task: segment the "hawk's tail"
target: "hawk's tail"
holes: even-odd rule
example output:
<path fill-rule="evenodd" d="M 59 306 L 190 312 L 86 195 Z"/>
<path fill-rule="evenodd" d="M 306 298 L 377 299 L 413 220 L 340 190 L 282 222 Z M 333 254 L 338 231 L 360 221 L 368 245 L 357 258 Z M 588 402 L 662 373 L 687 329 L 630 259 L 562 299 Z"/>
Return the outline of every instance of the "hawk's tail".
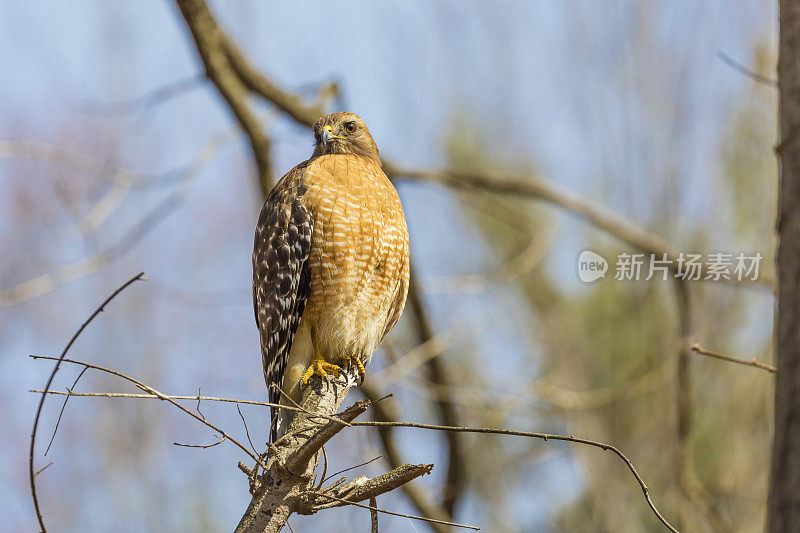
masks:
<path fill-rule="evenodd" d="M 280 409 L 277 407 L 270 407 L 271 420 L 270 427 L 269 442 L 274 443 L 281 435 L 279 435 L 279 429 L 283 432 L 283 428 L 279 428 L 279 424 Z M 269 387 L 269 401 L 273 404 L 280 404 L 280 391 L 274 386 Z"/>

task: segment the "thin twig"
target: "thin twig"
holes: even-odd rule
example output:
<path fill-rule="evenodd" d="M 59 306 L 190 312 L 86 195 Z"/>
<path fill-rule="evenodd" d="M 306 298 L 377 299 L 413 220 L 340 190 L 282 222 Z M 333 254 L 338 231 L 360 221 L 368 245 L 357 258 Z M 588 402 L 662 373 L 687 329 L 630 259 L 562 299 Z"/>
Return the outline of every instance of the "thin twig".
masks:
<path fill-rule="evenodd" d="M 119 179 L 126 185 L 132 187 L 149 187 L 173 182 L 170 178 L 176 171 L 171 171 L 165 174 L 153 175 L 139 173 L 129 169 L 112 165 L 108 161 L 51 144 L 38 141 L 16 140 L 1 140 L 0 145 L 0 159 L 36 160 L 69 169 L 95 179 L 106 181 L 111 184 L 119 183 Z"/>
<path fill-rule="evenodd" d="M 200 411 L 201 393 L 201 387 L 198 387 L 197 402 L 197 404 L 195 409 L 200 416 L 205 420 L 205 418 L 204 414 Z M 237 404 L 237 408 L 238 410 L 238 406 Z"/>
<path fill-rule="evenodd" d="M 114 375 L 132 383 L 145 392 L 149 393 L 149 397 L 154 397 L 162 401 L 166 401 L 205 425 L 213 429 L 236 445 L 266 470 L 265 465 L 261 462 L 260 458 L 255 455 L 237 440 L 212 423 L 206 420 L 162 393 L 140 381 L 121 372 L 103 367 L 98 365 L 70 359 L 62 358 L 60 361 L 87 367 L 103 372 Z M 31 358 L 36 359 L 54 360 L 57 359 L 49 356 L 30 355 Z M 43 392 L 56 392 L 46 390 Z M 190 399 L 196 399 L 195 396 Z"/>
<path fill-rule="evenodd" d="M 52 434 L 44 455 L 47 456 L 52 445 L 57 432 L 65 409 L 70 396 L 66 396 L 63 403 L 56 423 Z M 83 376 L 87 369 L 88 368 L 83 368 L 80 372 L 73 383 L 72 386 L 68 389 L 70 392 L 74 390 L 82 376 Z"/>
<path fill-rule="evenodd" d="M 358 468 L 365 466 L 383 457 L 382 455 L 379 455 L 374 458 L 365 462 L 343 469 L 332 474 L 330 476 L 324 477 L 322 483 L 338 475 L 352 470 Z"/>
<path fill-rule="evenodd" d="M 52 461 L 34 473 L 34 477 L 38 476 L 41 473 L 53 464 L 53 462 Z"/>
<path fill-rule="evenodd" d="M 250 436 L 248 427 L 245 419 L 238 404 L 237 403 L 236 407 L 239 414 L 243 423 L 248 441 L 251 447 L 253 452 L 258 456 L 258 452 L 255 447 L 252 441 Z"/>
<path fill-rule="evenodd" d="M 314 495 L 327 498 L 348 505 L 352 505 L 373 511 L 391 515 L 438 524 L 475 530 L 479 531 L 481 528 L 474 526 L 424 517 L 394 512 L 385 510 L 369 505 L 364 505 L 359 503 L 336 497 L 321 492 L 309 491 Z"/>
<path fill-rule="evenodd" d="M 371 533 L 379 533 L 378 522 L 378 513 L 376 497 L 372 496 L 369 501 L 370 510 L 371 528 Z"/>
<path fill-rule="evenodd" d="M 755 81 L 774 88 L 778 86 L 777 80 L 760 74 L 755 72 L 743 65 L 739 63 L 723 52 L 718 50 L 717 53 L 717 57 L 733 69 L 749 77 Z"/>
<path fill-rule="evenodd" d="M 222 148 L 234 140 L 238 135 L 236 128 L 230 128 L 211 137 L 195 154 L 191 161 L 181 169 L 179 179 L 172 192 L 157 204 L 115 243 L 108 248 L 63 266 L 53 272 L 44 274 L 6 289 L 0 289 L 0 307 L 10 306 L 47 293 L 62 285 L 93 274 L 108 264 L 125 256 L 168 216 L 175 212 L 176 208 L 180 206 L 186 198 L 193 180 L 206 165 L 219 153 Z M 0 142 L 0 152 L 4 143 Z"/>
<path fill-rule="evenodd" d="M 648 488 L 643 479 L 627 456 L 614 446 L 609 444 L 573 436 L 501 429 L 489 428 L 445 426 L 419 423 L 403 422 L 359 421 L 354 421 L 350 424 L 355 427 L 401 427 L 460 433 L 494 434 L 535 438 L 541 439 L 545 441 L 554 440 L 573 442 L 596 447 L 606 451 L 610 451 L 622 459 L 633 475 L 640 486 L 649 506 L 657 518 L 673 533 L 678 533 L 676 529 L 666 520 L 653 503 Z"/>
<path fill-rule="evenodd" d="M 85 102 L 83 106 L 85 111 L 96 114 L 113 115 L 120 116 L 132 114 L 138 111 L 139 117 L 154 106 L 176 96 L 182 95 L 201 86 L 206 80 L 203 74 L 197 74 L 179 79 L 135 98 L 113 102 Z"/>
<path fill-rule="evenodd" d="M 393 398 L 394 394 L 392 393 L 388 393 L 383 396 L 377 399 L 370 399 L 371 404 L 373 405 L 384 400 L 391 398 Z"/>
<path fill-rule="evenodd" d="M 106 392 L 80 393 L 73 392 L 69 390 L 64 391 L 50 390 L 46 394 L 54 395 L 84 397 L 130 398 L 131 399 L 156 399 L 160 400 L 164 398 L 171 400 L 183 400 L 192 401 L 199 400 L 262 406 L 267 407 L 276 407 L 279 405 L 273 403 L 260 401 L 218 397 L 190 395 L 165 395 L 159 396 L 146 393 L 128 393 Z M 296 408 L 280 404 L 280 408 L 300 412 L 307 412 L 301 408 Z M 55 360 L 55 358 L 46 356 L 38 356 L 30 355 L 35 358 Z M 84 362 L 75 360 L 64 360 L 78 365 L 84 365 Z M 28 392 L 37 393 L 42 393 L 45 391 L 38 389 L 32 389 Z M 332 420 L 336 420 L 336 417 L 324 417 L 315 413 L 314 416 L 318 416 Z"/>
<path fill-rule="evenodd" d="M 432 518 L 446 521 L 452 518 L 448 512 L 420 485 L 411 483 L 402 485 L 402 489 L 414 506 L 419 514 Z M 394 438 L 392 428 L 388 427 L 378 428 L 378 435 L 381 441 L 388 464 L 393 468 L 397 468 L 404 464 L 403 459 Z M 373 402 L 372 409 L 372 418 L 381 421 L 396 421 L 398 417 L 395 402 Z M 378 393 L 369 383 L 361 383 L 361 389 L 365 397 L 372 400 L 379 397 Z M 445 533 L 449 530 L 440 524 L 432 524 L 432 528 L 438 533 Z"/>
<path fill-rule="evenodd" d="M 466 472 L 463 467 L 465 454 L 461 435 L 454 433 L 449 433 L 445 435 L 448 447 L 448 457 L 445 477 L 441 490 L 441 505 L 451 518 L 454 514 L 454 510 L 466 487 Z M 411 311 L 418 340 L 422 343 L 427 343 L 436 338 L 433 332 L 432 322 L 415 278 L 409 280 L 408 299 L 408 304 Z M 440 424 L 446 426 L 460 426 L 459 417 L 453 401 L 448 391 L 436 398 L 434 403 L 437 408 Z M 450 381 L 449 373 L 444 362 L 441 357 L 429 357 L 424 364 L 430 379 L 434 384 L 449 385 Z M 414 267 L 412 263 L 412 272 Z"/>
<path fill-rule="evenodd" d="M 198 445 L 178 443 L 179 442 L 173 442 L 173 445 L 181 447 L 194 448 L 205 449 L 213 447 L 218 445 L 225 441 L 227 437 L 223 435 L 218 441 L 207 445 Z"/>
<path fill-rule="evenodd" d="M 146 393 L 95 392 L 91 393 L 76 393 L 70 390 L 63 391 L 47 390 L 46 394 L 64 396 L 95 397 L 141 399 L 174 400 L 211 401 L 271 407 L 276 407 L 292 411 L 305 413 L 311 417 L 317 417 L 343 424 L 349 427 L 349 423 L 334 416 L 327 415 L 322 413 L 313 413 L 298 405 L 298 407 L 261 401 L 194 395 L 157 395 Z M 86 366 L 85 362 L 67 359 L 65 362 Z M 55 360 L 55 358 L 46 356 L 30 355 L 34 358 Z M 38 389 L 30 389 L 29 392 L 42 394 L 46 391 Z M 382 400 L 392 395 L 386 395 Z"/>
<path fill-rule="evenodd" d="M 63 391 L 51 390 L 46 393 L 53 395 L 63 395 L 81 397 L 97 397 L 120 398 L 145 399 L 161 399 L 161 397 L 152 394 L 142 393 L 97 392 L 87 393 L 79 393 L 68 390 Z M 266 402 L 251 400 L 193 395 L 164 395 L 167 399 L 176 400 L 197 401 L 195 400 L 212 401 L 263 406 L 268 407 L 277 406 L 277 404 Z M 56 359 L 52 357 L 33 355 L 31 357 L 43 359 Z M 31 389 L 27 392 L 37 393 L 41 393 L 45 391 L 38 389 Z M 73 364 L 83 365 L 83 362 L 75 360 Z M 280 408 L 288 408 L 281 404 Z M 292 409 L 294 410 L 301 411 L 301 409 Z"/>
<path fill-rule="evenodd" d="M 316 486 L 316 490 L 321 489 L 326 477 L 328 466 L 328 459 L 326 450 L 324 444 L 321 449 L 324 461 L 323 471 L 320 477 L 320 483 Z"/>
<path fill-rule="evenodd" d="M 622 452 L 612 445 L 571 436 L 487 428 L 453 427 L 403 422 L 355 421 L 348 423 L 352 426 L 403 427 L 442 431 L 497 434 L 537 438 L 545 440 L 557 440 L 566 441 L 589 445 L 613 452 L 623 460 L 638 482 L 651 509 L 659 520 L 671 531 L 677 531 L 666 520 L 657 509 L 653 503 L 645 482 L 632 463 Z M 139 399 L 184 400 L 197 400 L 199 396 L 169 396 L 161 394 L 94 393 L 76 393 L 57 391 L 47 391 L 48 394 L 54 394 L 93 397 L 119 397 Z M 267 402 L 200 396 L 202 400 L 270 406 L 274 405 Z M 78 361 L 64 359 L 65 362 L 87 366 L 105 371 L 110 370 Z M 57 358 L 40 356 L 31 357 L 53 360 Z M 436 520 L 432 523 L 448 524 L 448 521 Z M 289 406 L 281 405 L 281 408 L 294 409 Z M 343 472 L 330 475 L 328 479 Z M 203 420 L 190 412 L 196 419 Z M 364 464 L 370 464 L 374 459 Z M 41 393 L 45 391 L 32 391 Z M 115 371 L 109 371 L 118 375 Z"/>
<path fill-rule="evenodd" d="M 34 467 L 35 441 L 39 422 L 45 399 L 55 376 L 61 364 L 65 359 L 67 353 L 73 344 L 92 320 L 103 311 L 106 305 L 120 293 L 133 283 L 143 278 L 145 272 L 141 272 L 130 279 L 118 288 L 96 308 L 94 312 L 83 323 L 74 334 L 65 347 L 59 358 L 55 359 L 56 363 L 47 381 L 39 402 L 35 416 L 31 435 L 29 459 L 29 478 L 32 498 L 38 522 L 42 533 L 46 533 L 46 527 L 45 527 L 37 496 L 35 482 L 36 473 Z"/>
<path fill-rule="evenodd" d="M 699 344 L 695 343 L 690 346 L 691 350 L 700 354 L 726 361 L 738 364 L 755 367 L 775 374 L 777 371 L 776 367 L 759 361 L 755 358 L 749 361 L 739 359 L 723 353 L 716 352 L 702 348 Z"/>
<path fill-rule="evenodd" d="M 612 445 L 571 436 L 488 428 L 455 427 L 403 422 L 359 421 L 349 422 L 349 426 L 403 427 L 453 432 L 484 433 L 537 438 L 545 440 L 559 440 L 585 444 L 615 453 L 624 461 L 636 479 L 643 491 L 650 507 L 656 515 L 671 531 L 676 531 L 663 517 L 652 502 L 645 482 L 632 463 L 622 452 Z M 198 396 L 156 396 L 149 394 L 106 393 L 71 393 L 59 391 L 49 391 L 50 394 L 69 394 L 77 396 L 100 397 L 117 397 L 151 399 L 196 400 Z M 204 400 L 270 406 L 274 405 L 267 402 L 260 402 L 225 398 L 209 397 L 200 397 Z M 329 479 L 348 470 L 362 465 L 357 465 L 328 476 Z M 72 362 L 78 364 L 85 364 L 77 361 L 65 360 L 65 362 Z M 343 424 L 346 423 L 334 417 L 329 417 Z M 281 408 L 292 408 L 281 404 Z M 368 464 L 376 459 L 373 459 L 363 464 Z"/>

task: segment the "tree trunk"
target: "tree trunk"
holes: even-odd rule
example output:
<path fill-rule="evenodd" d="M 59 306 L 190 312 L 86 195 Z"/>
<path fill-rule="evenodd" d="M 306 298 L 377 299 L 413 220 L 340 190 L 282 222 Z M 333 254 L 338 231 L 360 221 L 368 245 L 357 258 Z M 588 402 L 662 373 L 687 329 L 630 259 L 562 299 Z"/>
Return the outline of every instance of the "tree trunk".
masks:
<path fill-rule="evenodd" d="M 768 508 L 768 530 L 772 532 L 800 531 L 800 144 L 798 137 L 800 133 L 800 0 L 780 0 L 780 28 L 778 68 L 780 141 L 777 148 L 780 170 L 777 225 L 778 243 L 776 263 L 777 273 L 777 312 L 775 328 L 775 339 L 777 366 L 774 418 L 775 423 Z"/>

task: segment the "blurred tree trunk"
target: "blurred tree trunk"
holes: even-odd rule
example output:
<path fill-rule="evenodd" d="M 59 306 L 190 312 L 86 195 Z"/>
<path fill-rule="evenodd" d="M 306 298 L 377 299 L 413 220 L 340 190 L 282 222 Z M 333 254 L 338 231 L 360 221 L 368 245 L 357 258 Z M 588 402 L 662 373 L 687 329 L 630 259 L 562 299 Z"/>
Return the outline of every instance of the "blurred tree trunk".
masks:
<path fill-rule="evenodd" d="M 800 0 L 780 0 L 780 27 L 778 68 L 780 141 L 777 149 L 780 167 L 780 177 L 777 228 L 779 242 L 777 252 L 777 297 L 776 342 L 777 373 L 775 399 L 775 424 L 770 483 L 768 530 L 772 532 L 800 531 L 800 141 L 800 36 Z"/>

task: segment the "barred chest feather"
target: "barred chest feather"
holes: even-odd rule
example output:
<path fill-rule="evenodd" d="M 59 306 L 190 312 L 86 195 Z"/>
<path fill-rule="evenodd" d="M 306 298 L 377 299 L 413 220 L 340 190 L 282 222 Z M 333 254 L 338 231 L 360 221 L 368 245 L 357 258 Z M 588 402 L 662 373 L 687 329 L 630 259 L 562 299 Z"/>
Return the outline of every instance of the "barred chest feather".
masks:
<path fill-rule="evenodd" d="M 313 355 L 314 342 L 327 361 L 339 363 L 354 355 L 366 365 L 375 350 L 402 313 L 407 292 L 409 275 L 408 234 L 401 204 L 396 191 L 378 165 L 367 159 L 348 155 L 323 155 L 310 161 L 305 173 L 303 202 L 312 218 L 313 231 L 308 262 L 310 273 L 309 295 L 290 353 L 284 383 L 284 390 L 291 390 Z"/>

